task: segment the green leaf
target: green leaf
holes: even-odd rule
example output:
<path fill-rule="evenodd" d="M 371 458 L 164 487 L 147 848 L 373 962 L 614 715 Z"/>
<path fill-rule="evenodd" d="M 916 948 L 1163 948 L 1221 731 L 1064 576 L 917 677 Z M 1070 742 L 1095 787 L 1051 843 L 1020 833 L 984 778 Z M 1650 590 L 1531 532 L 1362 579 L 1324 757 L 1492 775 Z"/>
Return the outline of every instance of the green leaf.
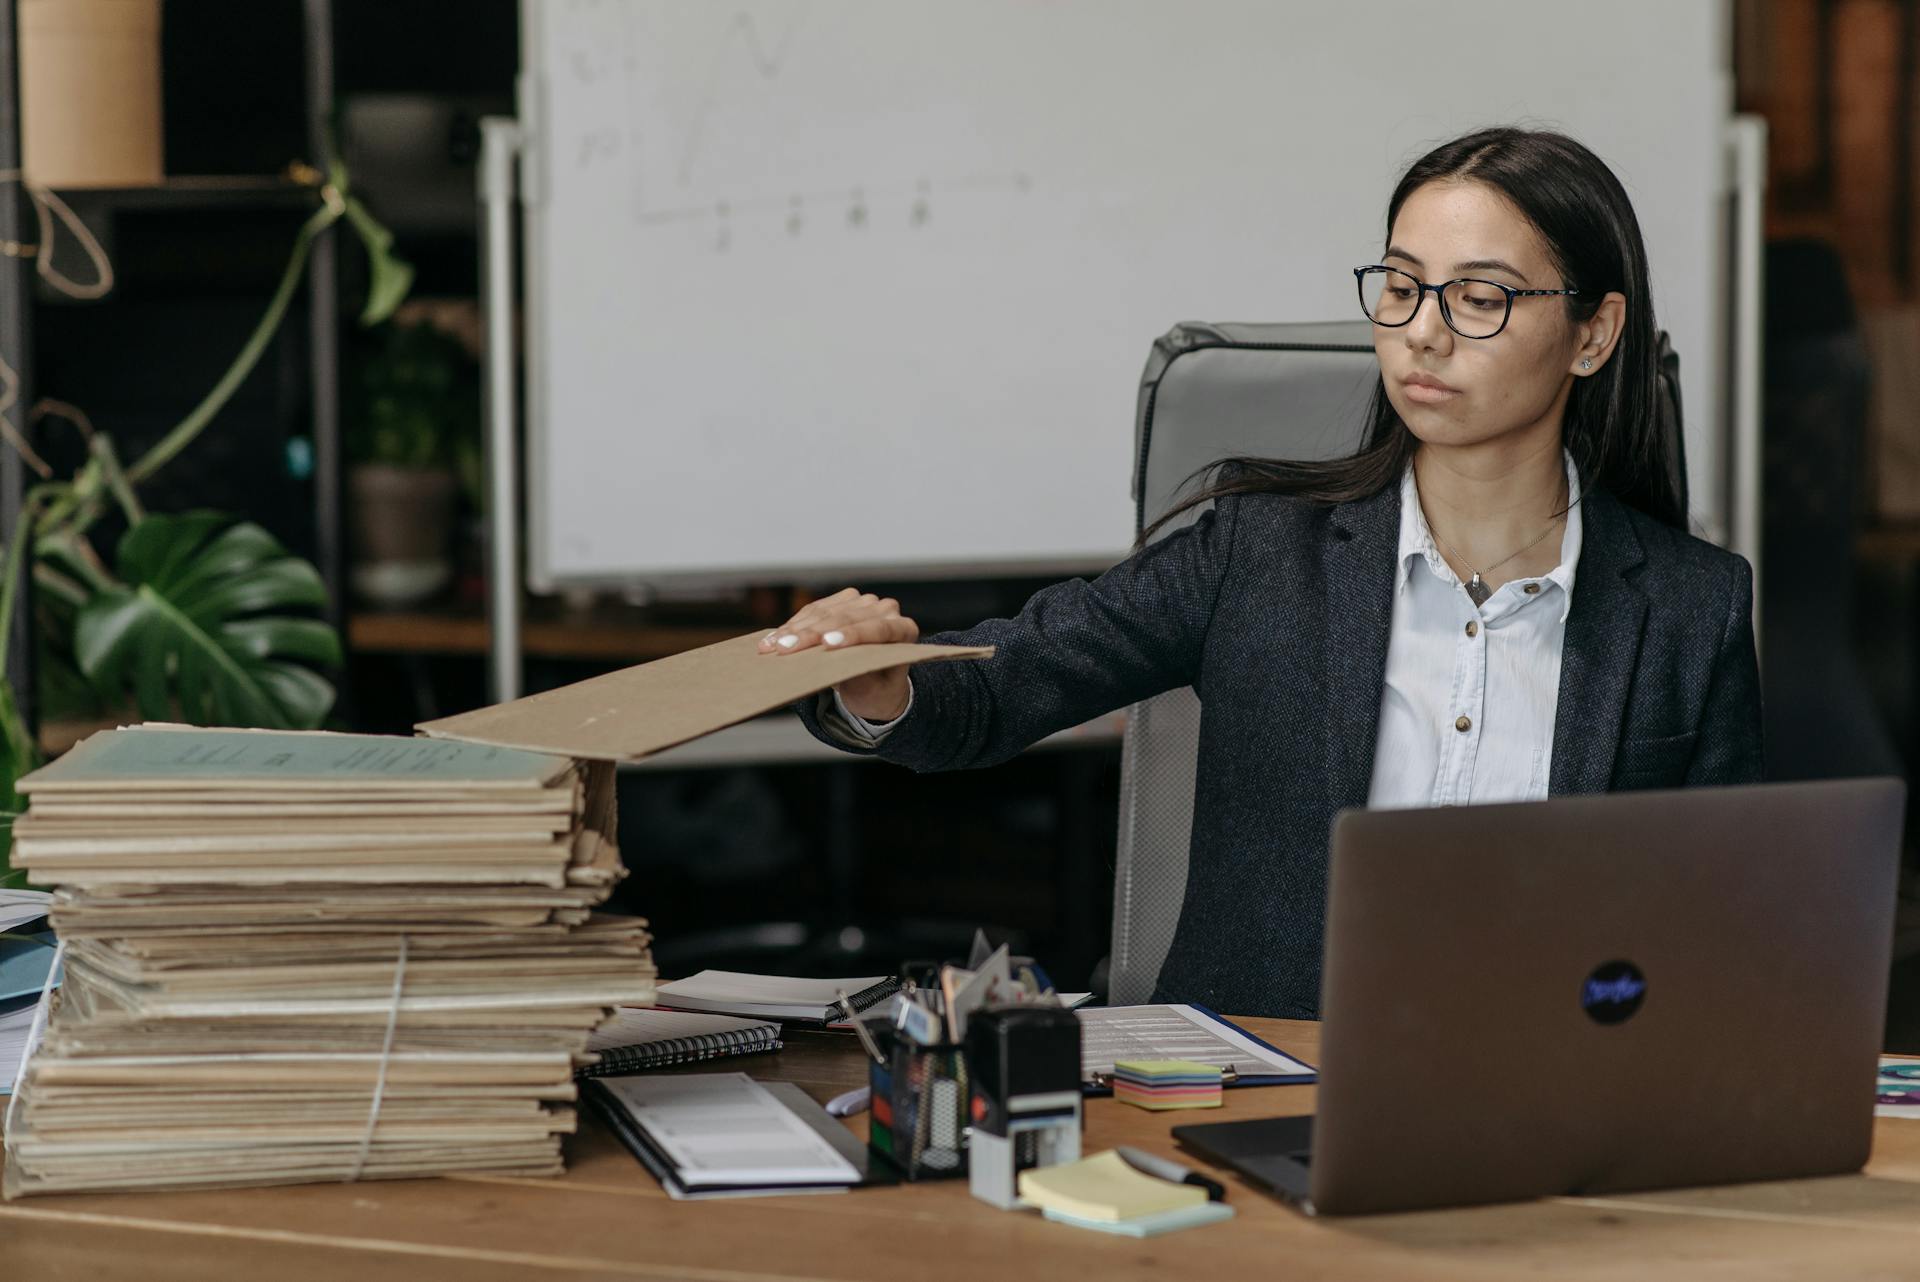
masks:
<path fill-rule="evenodd" d="M 72 639 L 76 615 L 91 593 L 42 564 L 36 567 L 33 606 L 37 642 L 34 667 L 37 690 L 37 711 L 42 722 L 94 719 L 104 711 L 107 702 L 80 671 L 72 655 Z"/>
<path fill-rule="evenodd" d="M 338 635 L 332 627 L 320 620 L 283 617 L 272 617 L 235 621 L 227 626 L 228 636 L 262 659 L 277 656 L 321 667 L 338 667 L 345 661 Z"/>
<path fill-rule="evenodd" d="M 15 787 L 17 781 L 40 763 L 37 746 L 20 713 L 10 684 L 0 678 L 0 804 L 9 816 L 21 810 L 21 799 Z M 24 880 L 10 875 L 11 818 L 0 826 L 0 885 Z"/>
<path fill-rule="evenodd" d="M 414 269 L 392 252 L 393 234 L 378 222 L 357 198 L 349 196 L 346 200 L 345 216 L 361 240 L 368 256 L 370 268 L 368 298 L 359 319 L 362 326 L 372 326 L 389 318 L 406 297 L 413 283 Z"/>
<path fill-rule="evenodd" d="M 287 663 L 271 663 L 262 670 L 262 681 L 281 706 L 297 711 L 304 727 L 319 728 L 324 722 L 336 696 L 333 686 L 311 669 Z"/>
<path fill-rule="evenodd" d="M 321 725 L 332 705 L 335 689 L 314 667 L 335 667 L 343 660 L 338 636 L 330 626 L 301 612 L 326 605 L 325 588 L 313 566 L 291 555 L 260 526 L 217 513 L 193 512 L 179 515 L 149 515 L 122 537 L 116 560 L 123 586 L 100 593 L 79 610 L 74 629 L 74 654 L 80 670 L 99 689 L 131 692 L 145 718 L 183 717 L 194 723 L 308 729 Z"/>
<path fill-rule="evenodd" d="M 119 545 L 116 558 L 122 574 L 130 582 L 170 582 L 187 565 L 209 537 L 231 522 L 232 518 L 223 513 L 201 510 L 170 516 L 163 521 L 145 521 L 127 531 Z"/>
<path fill-rule="evenodd" d="M 91 558 L 83 536 L 68 534 L 61 536 L 37 539 L 34 547 L 36 588 L 56 592 L 78 604 L 92 592 L 111 586 L 114 582 Z"/>

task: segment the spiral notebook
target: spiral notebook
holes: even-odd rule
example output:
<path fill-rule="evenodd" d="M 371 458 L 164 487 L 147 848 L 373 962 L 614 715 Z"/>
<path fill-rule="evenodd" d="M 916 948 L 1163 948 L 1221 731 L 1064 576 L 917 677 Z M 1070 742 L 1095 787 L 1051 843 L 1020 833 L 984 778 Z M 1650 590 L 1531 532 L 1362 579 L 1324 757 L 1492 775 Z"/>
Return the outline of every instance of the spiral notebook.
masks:
<path fill-rule="evenodd" d="M 624 1006 L 591 1035 L 587 1049 L 601 1056 L 598 1062 L 575 1070 L 578 1078 L 620 1075 L 727 1056 L 781 1050 L 780 1025 L 771 1021 Z"/>

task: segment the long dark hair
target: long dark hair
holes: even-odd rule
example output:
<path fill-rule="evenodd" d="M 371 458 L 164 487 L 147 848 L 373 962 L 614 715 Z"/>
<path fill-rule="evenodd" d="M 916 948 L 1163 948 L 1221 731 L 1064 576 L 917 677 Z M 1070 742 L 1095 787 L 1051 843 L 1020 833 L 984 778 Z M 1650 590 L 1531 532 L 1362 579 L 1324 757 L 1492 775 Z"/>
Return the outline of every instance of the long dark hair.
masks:
<path fill-rule="evenodd" d="M 1505 196 L 1539 230 L 1564 281 L 1581 291 L 1563 301 L 1575 323 L 1592 318 L 1605 294 L 1618 291 L 1627 299 L 1623 332 L 1611 358 L 1597 374 L 1574 380 L 1563 420 L 1563 439 L 1581 475 L 1583 489 L 1600 488 L 1669 525 L 1686 529 L 1686 515 L 1679 487 L 1680 463 L 1658 422 L 1659 360 L 1646 254 L 1639 225 L 1626 192 L 1606 164 L 1583 144 L 1557 132 L 1498 127 L 1463 135 L 1426 153 L 1407 170 L 1394 189 L 1387 211 L 1387 238 L 1404 203 L 1418 188 L 1437 180 L 1471 180 L 1487 184 Z M 1390 404 L 1383 379 L 1376 383 L 1363 447 L 1350 457 L 1319 461 L 1234 457 L 1208 464 L 1188 479 L 1201 485 L 1142 532 L 1143 545 L 1164 524 L 1200 504 L 1234 494 L 1279 493 L 1331 504 L 1368 498 L 1397 483 L 1419 443 Z"/>

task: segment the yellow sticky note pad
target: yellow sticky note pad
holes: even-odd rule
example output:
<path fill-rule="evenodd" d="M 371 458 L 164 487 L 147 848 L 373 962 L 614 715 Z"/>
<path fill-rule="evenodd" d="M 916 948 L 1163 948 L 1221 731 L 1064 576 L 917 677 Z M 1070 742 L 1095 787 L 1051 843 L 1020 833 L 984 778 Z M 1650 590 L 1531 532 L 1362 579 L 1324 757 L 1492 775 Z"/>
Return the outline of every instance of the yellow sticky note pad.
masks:
<path fill-rule="evenodd" d="M 1108 1151 L 1074 1162 L 1039 1168 L 1020 1173 L 1017 1186 L 1021 1198 L 1032 1206 L 1089 1221 L 1114 1223 L 1199 1205 L 1207 1201 L 1207 1190 L 1195 1185 L 1175 1184 L 1143 1173 L 1126 1164 L 1117 1152 Z"/>

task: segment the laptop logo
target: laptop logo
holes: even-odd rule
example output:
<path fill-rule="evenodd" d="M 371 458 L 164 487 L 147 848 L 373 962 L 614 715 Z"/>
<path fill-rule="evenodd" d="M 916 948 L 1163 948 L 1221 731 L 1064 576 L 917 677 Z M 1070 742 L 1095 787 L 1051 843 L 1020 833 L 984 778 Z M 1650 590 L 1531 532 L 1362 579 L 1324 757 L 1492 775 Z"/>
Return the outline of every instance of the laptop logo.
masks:
<path fill-rule="evenodd" d="M 1598 1023 L 1609 1025 L 1621 1023 L 1637 1012 L 1643 1001 L 1647 986 L 1644 974 L 1630 962 L 1617 959 L 1599 966 L 1584 981 L 1581 994 L 1581 1004 L 1586 1013 Z"/>

